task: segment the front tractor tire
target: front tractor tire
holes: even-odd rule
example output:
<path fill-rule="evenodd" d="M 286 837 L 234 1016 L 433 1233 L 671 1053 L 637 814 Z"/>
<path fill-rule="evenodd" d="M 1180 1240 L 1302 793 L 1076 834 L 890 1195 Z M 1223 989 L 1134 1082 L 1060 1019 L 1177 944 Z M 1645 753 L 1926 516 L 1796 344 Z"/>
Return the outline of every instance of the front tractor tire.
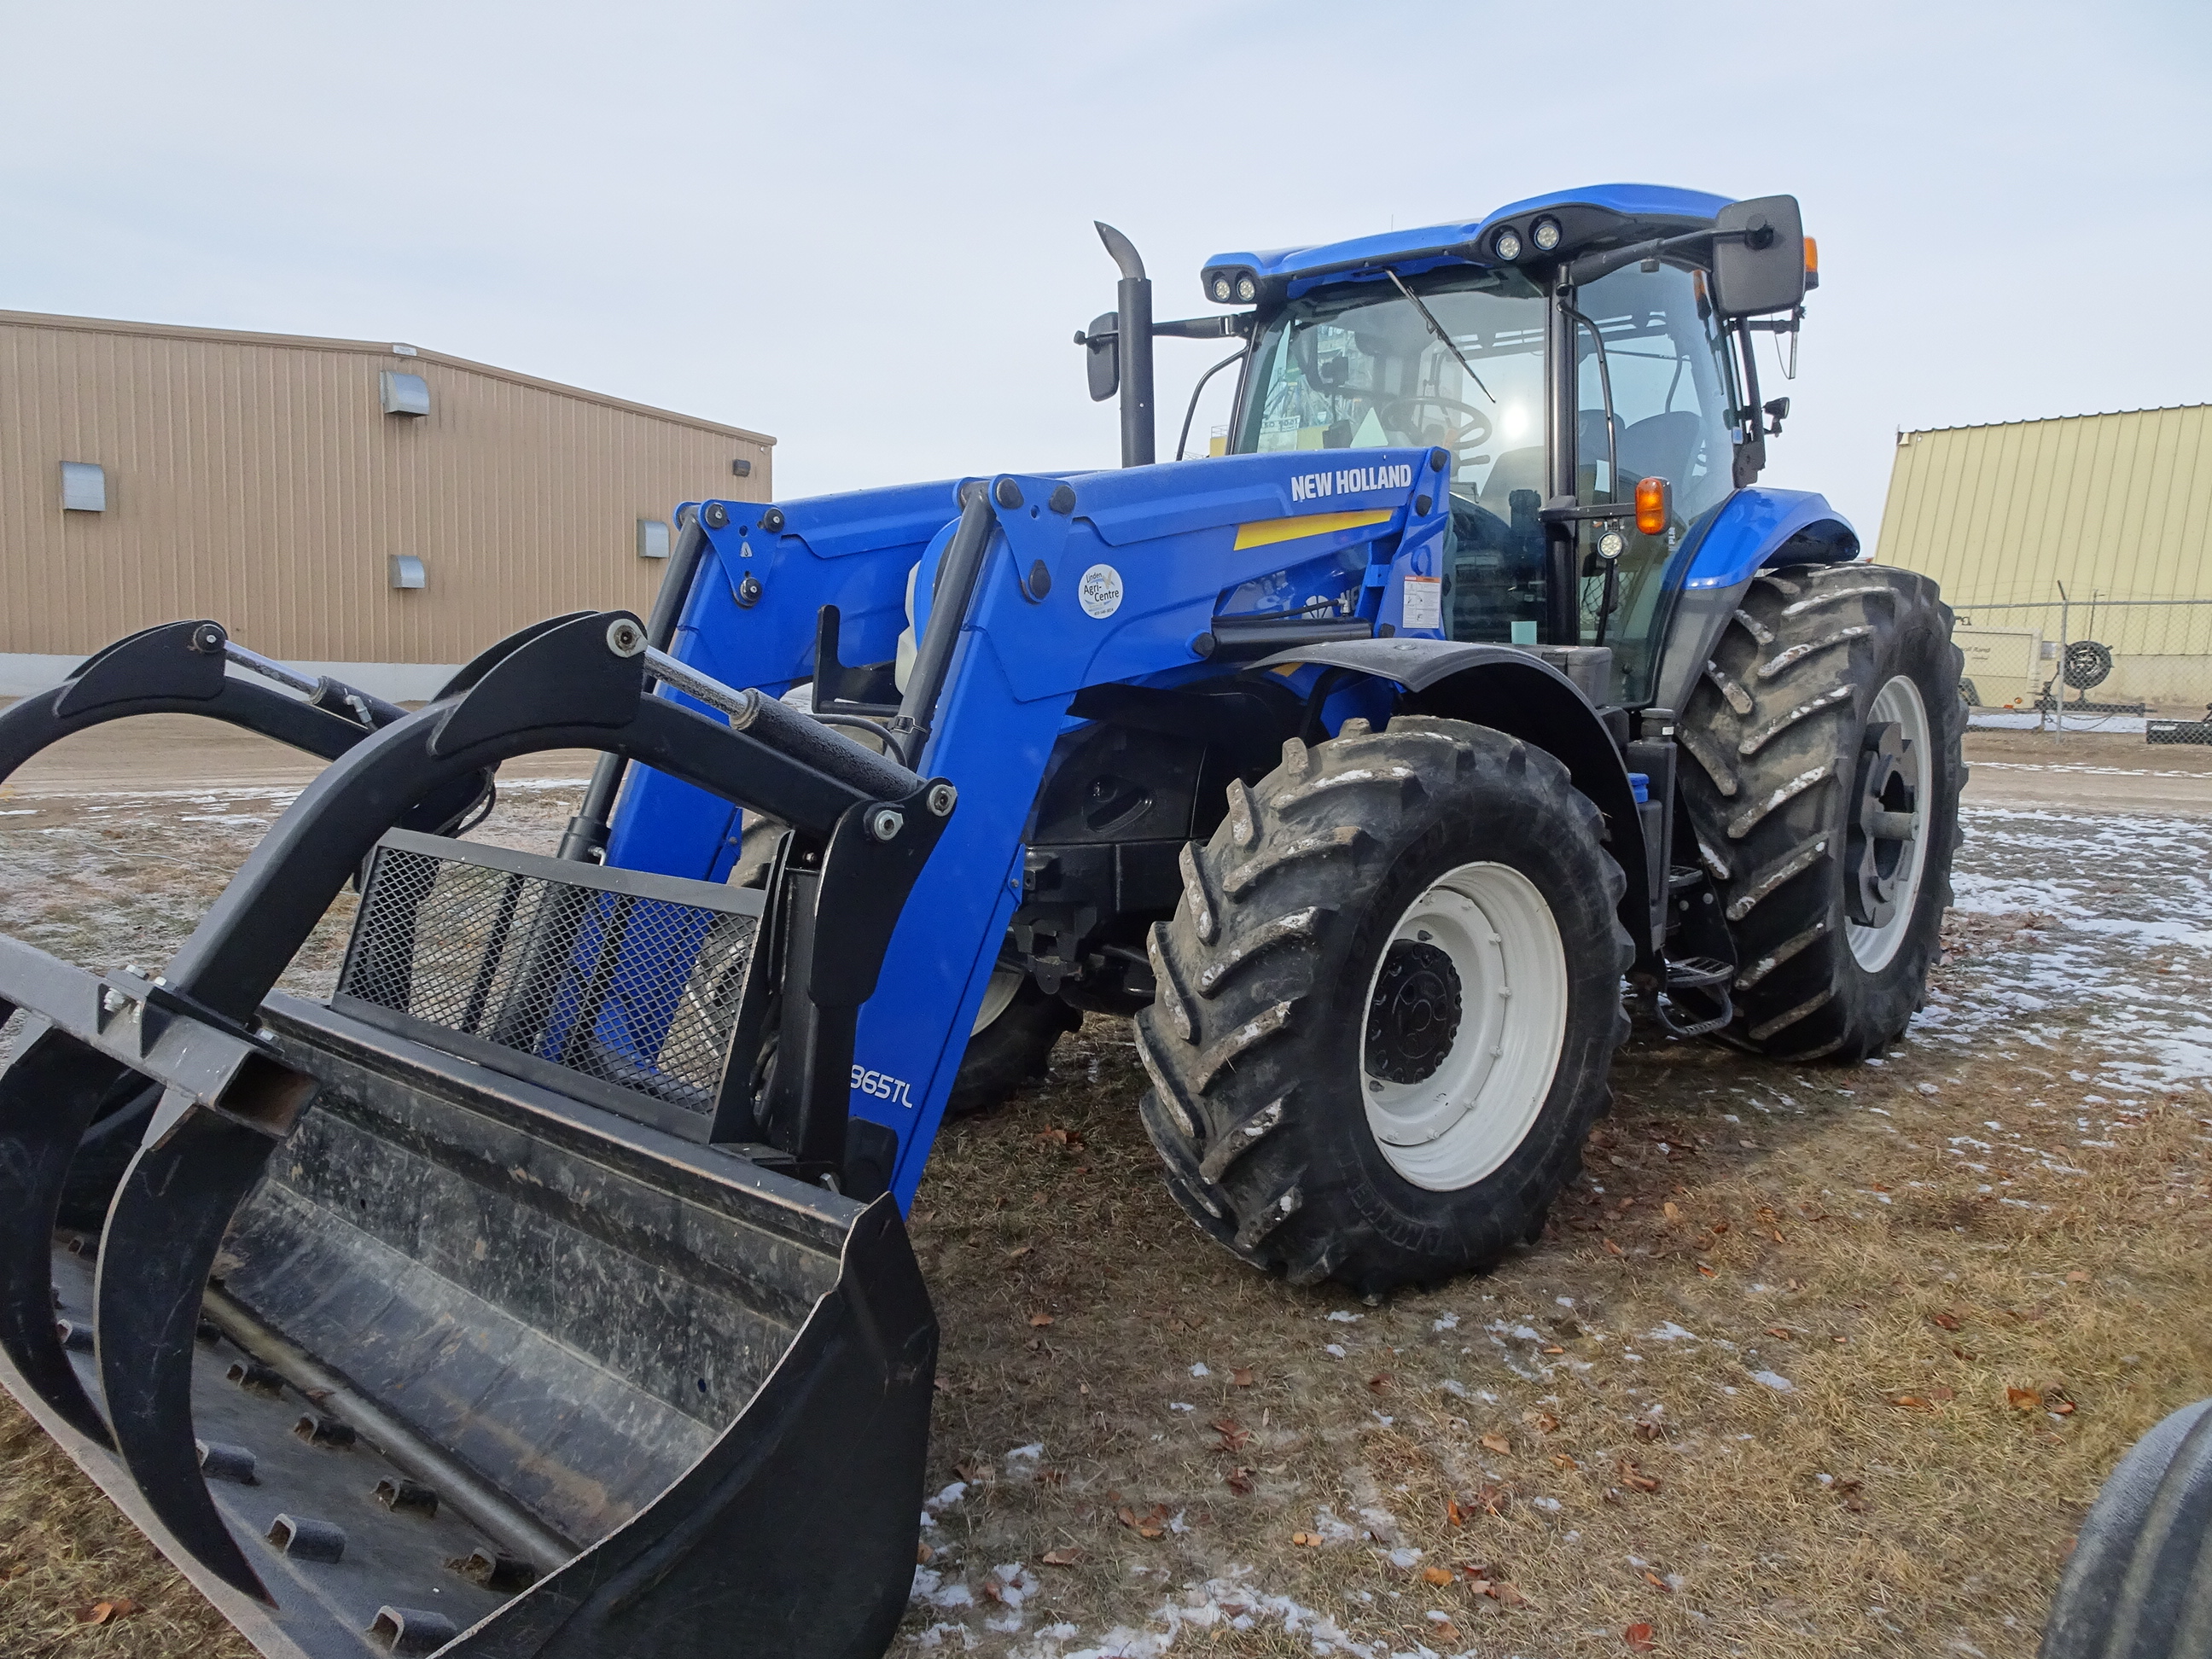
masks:
<path fill-rule="evenodd" d="M 1182 902 L 1148 941 L 1158 994 L 1136 1021 L 1139 1051 L 1153 1085 L 1140 1108 L 1176 1197 L 1201 1228 L 1249 1261 L 1304 1285 L 1334 1279 L 1365 1295 L 1488 1267 L 1540 1231 L 1550 1202 L 1577 1170 L 1584 1136 L 1607 1104 L 1610 1057 L 1628 1030 L 1620 988 L 1633 948 L 1616 915 L 1625 878 L 1601 843 L 1601 815 L 1553 757 L 1492 729 L 1447 720 L 1401 716 L 1379 733 L 1354 720 L 1327 743 L 1286 743 L 1283 763 L 1255 786 L 1231 785 L 1228 816 L 1208 842 L 1185 848 Z"/>
<path fill-rule="evenodd" d="M 1937 957 L 1956 844 L 1965 710 L 1960 696 L 1961 654 L 1951 641 L 1952 613 L 1927 577 L 1894 568 L 1856 563 L 1775 569 L 1753 579 L 1681 715 L 1680 788 L 1736 951 L 1732 1042 L 1778 1059 L 1856 1060 L 1881 1053 L 1924 1003 L 1928 971 Z"/>

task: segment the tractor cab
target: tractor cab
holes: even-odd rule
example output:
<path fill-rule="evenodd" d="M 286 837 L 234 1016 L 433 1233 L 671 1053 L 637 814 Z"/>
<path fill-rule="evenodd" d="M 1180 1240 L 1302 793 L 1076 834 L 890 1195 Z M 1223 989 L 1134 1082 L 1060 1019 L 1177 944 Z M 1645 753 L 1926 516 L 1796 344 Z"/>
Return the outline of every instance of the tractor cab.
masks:
<path fill-rule="evenodd" d="M 1527 645 L 1604 645 L 1613 649 L 1614 702 L 1650 702 L 1667 604 L 1702 528 L 1732 493 L 1754 479 L 1764 455 L 1752 330 L 1796 329 L 1810 272 L 1794 200 L 1742 204 L 1685 191 L 1612 185 L 1519 204 L 1482 220 L 1318 247 L 1216 257 L 1201 275 L 1207 298 L 1253 307 L 1237 322 L 1249 342 L 1225 453 L 1432 447 L 1449 455 L 1450 524 L 1437 632 L 1454 641 Z M 1743 307 L 1771 303 L 1789 314 L 1753 325 Z M 1723 296 L 1716 276 L 1737 279 Z"/>

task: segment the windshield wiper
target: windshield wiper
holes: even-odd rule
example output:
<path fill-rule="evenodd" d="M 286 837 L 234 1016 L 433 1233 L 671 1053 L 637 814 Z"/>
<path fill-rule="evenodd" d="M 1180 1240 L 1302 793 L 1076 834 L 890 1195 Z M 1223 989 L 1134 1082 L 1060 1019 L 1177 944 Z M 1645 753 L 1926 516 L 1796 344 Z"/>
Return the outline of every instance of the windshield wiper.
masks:
<path fill-rule="evenodd" d="M 1416 307 L 1437 341 L 1451 352 L 1470 380 L 1495 406 L 1498 401 L 1475 373 L 1467 359 L 1426 306 L 1402 281 L 1393 269 L 1385 267 L 1384 273 L 1401 294 Z"/>

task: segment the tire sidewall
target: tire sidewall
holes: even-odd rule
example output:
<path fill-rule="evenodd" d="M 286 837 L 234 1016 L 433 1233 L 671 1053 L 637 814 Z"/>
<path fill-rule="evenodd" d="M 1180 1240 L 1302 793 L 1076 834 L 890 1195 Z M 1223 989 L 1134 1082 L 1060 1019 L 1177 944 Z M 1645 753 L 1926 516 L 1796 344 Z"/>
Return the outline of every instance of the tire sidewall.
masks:
<path fill-rule="evenodd" d="M 1313 1135 L 1309 1178 L 1318 1186 L 1340 1186 L 1362 1218 L 1389 1244 L 1420 1260 L 1431 1274 L 1439 1261 L 1488 1260 L 1538 1224 L 1553 1192 L 1571 1176 L 1590 1121 L 1601 1109 L 1620 1017 L 1620 978 L 1610 950 L 1576 950 L 1576 940 L 1609 939 L 1617 923 L 1606 902 L 1607 884 L 1589 861 L 1607 855 L 1551 801 L 1523 792 L 1486 789 L 1479 778 L 1471 787 L 1438 802 L 1407 825 L 1409 838 L 1359 904 L 1357 919 L 1343 915 L 1322 968 L 1334 990 L 1324 1004 L 1317 1052 L 1344 1057 L 1330 1075 L 1304 1083 Z M 1467 1186 L 1449 1193 L 1414 1185 L 1393 1167 L 1369 1123 L 1360 1061 L 1370 991 L 1376 968 L 1407 909 L 1443 874 L 1478 860 L 1510 866 L 1534 884 L 1553 915 L 1565 957 L 1568 1001 L 1562 1043 L 1542 1107 L 1522 1142 L 1496 1170 Z"/>
<path fill-rule="evenodd" d="M 1924 1002 L 1926 975 L 1940 943 L 1942 915 L 1948 904 L 1960 787 L 1958 759 L 1964 712 L 1956 693 L 1958 654 L 1936 610 L 1915 606 L 1898 627 L 1876 634 L 1870 672 L 1857 688 L 1856 738 L 1872 719 L 1875 700 L 1893 678 L 1906 676 L 1918 692 L 1926 712 L 1931 748 L 1929 799 L 1918 804 L 1926 851 L 1910 924 L 1888 963 L 1869 971 L 1849 949 L 1847 884 L 1853 876 L 1843 854 L 1857 808 L 1856 750 L 1844 759 L 1843 787 L 1833 791 L 1838 855 L 1828 863 L 1831 915 L 1840 931 L 1836 993 L 1851 1031 L 1901 1032 Z"/>

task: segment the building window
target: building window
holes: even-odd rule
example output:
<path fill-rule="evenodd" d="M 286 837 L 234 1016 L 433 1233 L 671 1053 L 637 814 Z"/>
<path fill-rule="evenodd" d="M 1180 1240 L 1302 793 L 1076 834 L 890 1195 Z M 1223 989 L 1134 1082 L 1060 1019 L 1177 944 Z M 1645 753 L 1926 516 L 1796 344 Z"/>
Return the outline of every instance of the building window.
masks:
<path fill-rule="evenodd" d="M 641 518 L 636 520 L 636 552 L 641 558 L 659 560 L 669 558 L 671 552 L 671 530 L 667 521 Z"/>
<path fill-rule="evenodd" d="M 107 507 L 104 467 L 96 464 L 66 461 L 60 463 L 62 505 L 65 511 L 101 513 Z"/>
<path fill-rule="evenodd" d="M 426 380 L 421 375 L 394 371 L 381 371 L 380 375 L 380 404 L 385 414 L 415 417 L 426 416 L 429 411 L 429 395 Z"/>

